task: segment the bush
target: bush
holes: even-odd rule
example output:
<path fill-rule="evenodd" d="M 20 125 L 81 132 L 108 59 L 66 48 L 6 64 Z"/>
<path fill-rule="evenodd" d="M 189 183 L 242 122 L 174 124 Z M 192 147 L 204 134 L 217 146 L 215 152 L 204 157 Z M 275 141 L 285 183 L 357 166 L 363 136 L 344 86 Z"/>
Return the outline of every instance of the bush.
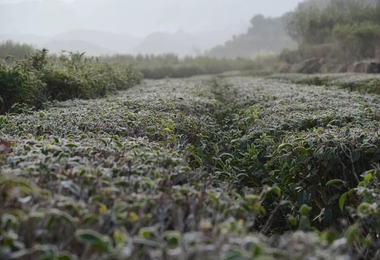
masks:
<path fill-rule="evenodd" d="M 234 71 L 265 71 L 270 69 L 275 60 L 274 55 L 259 56 L 254 59 L 242 58 L 230 59 L 209 57 L 205 56 L 180 58 L 176 55 L 172 54 L 164 54 L 162 55 L 139 55 L 135 56 L 129 55 L 123 55 L 103 56 L 100 59 L 109 63 L 117 62 L 123 64 L 135 64 L 137 68 L 141 71 L 145 78 L 150 79 L 160 79 L 168 77 L 173 78 L 180 78 L 189 77 L 197 75 L 202 75 L 219 74 Z"/>
<path fill-rule="evenodd" d="M 353 58 L 357 60 L 362 59 L 367 59 L 375 57 L 376 53 L 376 48 L 380 42 L 380 25 L 373 23 L 359 23 L 361 24 L 343 25 L 338 25 L 334 27 L 333 34 L 342 53 L 348 60 Z"/>
<path fill-rule="evenodd" d="M 283 60 L 292 62 L 298 59 L 319 58 L 323 58 L 330 64 L 334 65 L 364 59 L 372 59 L 377 56 L 376 51 L 380 41 L 380 27 L 379 22 L 380 8 L 379 1 L 375 0 L 364 1 L 350 0 L 330 0 L 320 4 L 316 1 L 305 1 L 299 4 L 296 10 L 284 16 L 288 33 L 299 45 L 298 51 L 294 53 L 284 52 L 279 56 Z"/>
<path fill-rule="evenodd" d="M 27 55 L 35 52 L 35 50 L 33 46 L 26 44 L 24 44 L 16 43 L 10 40 L 0 43 L 0 59 L 4 59 L 9 56 L 13 57 L 17 59 L 23 59 Z"/>
<path fill-rule="evenodd" d="M 5 62 L 0 60 L 0 115 L 8 111 L 17 103 L 24 104 L 28 106 L 39 107 L 41 106 L 41 102 L 43 99 L 43 94 L 44 86 L 42 82 L 39 78 L 37 74 L 32 71 L 25 68 L 21 62 L 17 62 L 11 66 L 6 65 Z"/>
<path fill-rule="evenodd" d="M 47 56 L 48 51 L 45 49 L 34 52 L 36 53 L 26 56 L 26 59 L 21 61 L 15 60 L 10 64 L 6 64 L 2 60 L 0 68 L 0 85 L 2 106 L 0 113 L 4 113 L 10 111 L 11 107 L 17 103 L 36 108 L 40 108 L 45 101 L 56 100 L 61 101 L 69 99 L 78 98 L 87 99 L 101 97 L 119 90 L 127 89 L 141 82 L 143 76 L 132 66 L 127 66 L 114 64 L 112 65 L 106 64 L 92 58 L 85 57 L 83 53 L 64 53 L 55 59 Z"/>

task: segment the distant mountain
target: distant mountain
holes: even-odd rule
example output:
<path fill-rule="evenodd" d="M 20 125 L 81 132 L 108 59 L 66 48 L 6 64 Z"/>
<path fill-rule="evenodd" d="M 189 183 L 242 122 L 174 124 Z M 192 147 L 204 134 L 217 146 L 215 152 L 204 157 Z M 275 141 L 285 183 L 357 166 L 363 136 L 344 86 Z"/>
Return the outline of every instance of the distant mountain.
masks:
<path fill-rule="evenodd" d="M 277 9 L 287 11 L 299 0 L 280 1 L 276 0 L 257 1 L 247 0 L 180 0 L 85 0 L 79 0 L 69 3 L 56 0 L 5 1 L 0 2 L 0 25 L 0 34 L 6 34 L 12 40 L 44 46 L 48 46 L 54 51 L 65 49 L 82 51 L 86 46 L 90 49 L 86 52 L 97 53 L 145 53 L 156 54 L 169 52 L 179 54 L 180 56 L 201 54 L 210 49 L 225 42 L 234 35 L 243 33 L 249 25 L 248 20 L 257 12 L 256 8 L 269 12 L 275 2 Z M 139 35 L 139 37 L 129 36 L 130 35 Z"/>
<path fill-rule="evenodd" d="M 42 47 L 48 49 L 50 53 L 58 53 L 64 50 L 65 51 L 79 52 L 81 53 L 85 52 L 87 55 L 94 56 L 99 56 L 105 54 L 111 53 L 113 52 L 109 50 L 101 47 L 95 44 L 90 43 L 85 41 L 76 40 L 64 41 L 60 41 L 54 40 L 52 41 L 41 45 L 38 47 Z"/>
<path fill-rule="evenodd" d="M 11 40 L 15 42 L 26 43 L 36 46 L 36 47 L 41 46 L 41 45 L 53 40 L 53 38 L 49 37 L 39 36 L 41 35 L 29 34 L 25 34 L 15 33 L 11 34 L 7 33 L 9 34 L 0 34 L 0 42 L 6 41 L 7 40 Z"/>
<path fill-rule="evenodd" d="M 320 7 L 324 8 L 325 7 L 329 4 L 330 4 L 331 0 L 305 0 L 304 2 L 308 3 L 315 4 Z M 378 0 L 359 0 L 357 1 L 364 5 L 374 5 L 379 3 Z"/>
<path fill-rule="evenodd" d="M 68 31 L 64 33 L 59 34 L 53 37 L 55 40 L 62 41 L 79 41 L 88 42 L 98 46 L 104 49 L 108 49 L 110 53 L 131 53 L 135 47 L 142 39 L 126 35 L 121 35 L 113 33 L 101 31 L 89 30 L 71 30 L 73 31 Z"/>
<path fill-rule="evenodd" d="M 75 31 L 70 31 L 51 37 L 47 37 L 31 34 L 22 34 L 18 33 L 10 34 L 0 34 L 0 42 L 11 40 L 15 42 L 30 44 L 37 48 L 47 48 L 50 53 L 57 53 L 63 50 L 72 51 L 77 52 L 75 51 L 85 52 L 90 55 L 96 55 L 116 53 L 131 53 L 134 47 L 139 41 L 139 39 L 127 36 L 122 36 L 115 34 L 103 32 L 82 30 Z"/>
<path fill-rule="evenodd" d="M 268 53 L 277 54 L 284 48 L 290 48 L 288 49 L 296 48 L 296 44 L 287 34 L 284 28 L 284 24 L 282 18 L 275 18 L 265 17 L 261 15 L 256 15 L 251 20 L 251 24 L 246 33 L 240 34 L 235 36 L 224 44 L 211 49 L 210 51 L 206 52 L 206 55 L 221 58 L 235 58 L 237 57 L 252 58 L 261 53 Z"/>
<path fill-rule="evenodd" d="M 156 32 L 142 38 L 135 37 L 100 31 L 90 30 L 72 30 L 50 37 L 46 37 L 30 34 L 0 34 L 0 41 L 11 40 L 18 42 L 31 44 L 38 48 L 47 48 L 52 53 L 56 53 L 62 50 L 86 52 L 87 54 L 94 55 L 122 53 L 135 54 L 141 53 L 144 54 L 151 54 L 174 53 L 180 56 L 192 55 L 193 56 L 201 54 L 205 51 L 229 39 L 236 31 L 217 31 L 190 33 L 186 32 L 169 33 L 161 32 Z"/>
<path fill-rule="evenodd" d="M 194 56 L 202 54 L 206 50 L 211 48 L 225 41 L 232 35 L 237 31 L 229 31 L 228 35 L 225 31 L 214 31 L 206 32 L 190 33 L 180 31 L 176 33 L 172 33 L 156 32 L 151 34 L 144 38 L 133 50 L 134 53 L 160 54 L 163 53 L 174 53 L 180 56 L 184 56 L 189 55 Z"/>

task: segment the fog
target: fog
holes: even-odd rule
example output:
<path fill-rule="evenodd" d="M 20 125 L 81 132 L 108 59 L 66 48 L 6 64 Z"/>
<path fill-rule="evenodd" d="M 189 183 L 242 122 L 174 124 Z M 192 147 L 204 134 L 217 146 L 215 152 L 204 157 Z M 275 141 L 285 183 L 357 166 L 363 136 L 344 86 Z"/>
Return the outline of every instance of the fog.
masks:
<path fill-rule="evenodd" d="M 216 46 L 222 44 L 236 34 L 244 33 L 249 27 L 251 18 L 256 14 L 273 17 L 278 17 L 287 12 L 293 10 L 300 0 L 156 0 L 54 0 L 34 1 L 0 0 L 0 40 L 11 39 L 17 41 L 31 43 L 39 47 L 46 47 L 56 52 L 62 49 L 85 51 L 92 54 L 97 54 L 121 52 L 126 53 L 152 53 L 173 52 L 183 55 L 196 55 Z"/>

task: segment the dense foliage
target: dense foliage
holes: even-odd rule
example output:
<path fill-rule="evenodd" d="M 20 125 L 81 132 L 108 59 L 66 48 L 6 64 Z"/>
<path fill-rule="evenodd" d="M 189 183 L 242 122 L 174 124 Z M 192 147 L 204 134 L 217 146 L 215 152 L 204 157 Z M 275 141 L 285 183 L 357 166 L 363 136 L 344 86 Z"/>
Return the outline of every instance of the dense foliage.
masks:
<path fill-rule="evenodd" d="M 35 52 L 35 50 L 33 46 L 26 44 L 17 43 L 9 40 L 4 42 L 0 43 L 0 59 L 4 59 L 12 57 L 18 59 L 23 59 L 27 55 Z"/>
<path fill-rule="evenodd" d="M 361 74 L 338 73 L 336 74 L 315 74 L 314 76 L 310 76 L 297 74 L 288 74 L 284 75 L 276 74 L 270 76 L 270 78 L 277 79 L 281 79 L 282 81 L 289 82 L 297 84 L 303 84 L 317 86 L 324 86 L 328 87 L 333 86 L 348 90 L 349 91 L 357 91 L 364 94 L 380 94 L 380 75 L 374 75 L 368 76 Z"/>
<path fill-rule="evenodd" d="M 0 210 L 1 214 L 0 259 L 64 259 L 219 259 L 331 259 L 374 258 L 379 246 L 379 182 L 380 144 L 378 140 L 379 116 L 380 109 L 378 96 L 338 89 L 333 87 L 298 85 L 271 79 L 234 78 L 233 79 L 199 79 L 150 81 L 106 99 L 92 100 L 74 100 L 56 103 L 44 110 L 0 117 L 0 137 L 10 143 L 10 150 L 0 142 Z"/>
<path fill-rule="evenodd" d="M 81 98 L 86 99 L 91 98 L 102 97 L 118 90 L 126 89 L 139 83 L 142 78 L 141 73 L 129 65 L 112 65 L 100 62 L 92 58 L 86 58 L 84 54 L 74 53 L 63 54 L 58 57 L 54 58 L 47 56 L 47 50 L 40 50 L 28 55 L 21 60 L 12 59 L 10 63 L 0 59 L 0 114 L 11 111 L 16 112 L 23 108 L 41 108 L 45 102 L 56 100 L 60 101 L 75 98 Z M 13 44 L 13 49 L 17 49 L 17 45 Z"/>
<path fill-rule="evenodd" d="M 363 59 L 374 58 L 379 58 L 379 51 L 378 46 L 380 42 L 380 2 L 376 0 L 364 1 L 360 0 L 332 0 L 323 2 L 315 1 L 307 1 L 299 4 L 296 10 L 286 15 L 285 17 L 287 32 L 300 46 L 300 51 L 296 51 L 294 55 L 300 55 L 299 59 L 310 58 L 311 55 L 321 58 L 332 59 L 337 59 L 341 61 L 350 62 Z M 309 57 L 305 51 L 305 49 L 313 48 L 320 51 L 309 52 Z"/>
<path fill-rule="evenodd" d="M 142 73 L 146 79 L 179 78 L 189 77 L 197 75 L 204 75 L 219 74 L 234 71 L 253 71 L 256 73 L 264 73 L 271 69 L 270 67 L 275 59 L 275 57 L 270 55 L 259 57 L 255 59 L 243 58 L 230 59 L 209 57 L 205 56 L 192 57 L 188 56 L 180 59 L 176 54 L 148 55 L 121 55 L 104 56 L 100 59 L 108 63 L 112 63 L 116 62 L 121 64 L 130 63 L 135 64 L 136 66 Z"/>
<path fill-rule="evenodd" d="M 265 17 L 261 15 L 255 15 L 250 22 L 250 26 L 245 34 L 236 35 L 233 38 L 222 45 L 217 46 L 209 51 L 205 53 L 205 55 L 214 57 L 225 58 L 234 58 L 238 57 L 253 58 L 264 52 L 276 54 L 280 52 L 284 48 L 288 48 L 292 49 L 296 47 L 295 43 L 287 34 L 284 27 L 284 21 L 280 18 L 275 18 Z"/>

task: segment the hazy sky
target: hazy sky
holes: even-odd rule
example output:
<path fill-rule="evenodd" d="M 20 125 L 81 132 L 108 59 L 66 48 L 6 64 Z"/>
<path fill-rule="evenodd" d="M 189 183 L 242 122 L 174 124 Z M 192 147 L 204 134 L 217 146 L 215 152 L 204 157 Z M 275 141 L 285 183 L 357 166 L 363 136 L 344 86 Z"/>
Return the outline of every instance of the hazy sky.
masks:
<path fill-rule="evenodd" d="M 60 50 L 64 49 L 89 51 L 105 53 L 105 51 L 154 53 L 152 51 L 169 52 L 176 52 L 184 55 L 206 50 L 224 43 L 234 35 L 245 33 L 249 27 L 251 18 L 255 15 L 260 14 L 272 17 L 278 17 L 285 13 L 293 10 L 301 0 L 0 0 L 0 14 L 0 40 L 11 39 L 16 41 L 32 43 L 41 46 L 46 46 L 51 50 Z"/>
<path fill-rule="evenodd" d="M 68 4 L 64 7 L 57 4 L 57 0 L 40 0 L 45 3 L 37 9 L 40 14 L 34 14 L 26 8 L 23 21 L 15 17 L 21 17 L 14 11 L 4 11 L 7 16 L 12 15 L 12 18 L 5 18 L 9 25 L 2 31 L 15 31 L 23 33 L 33 33 L 47 36 L 56 33 L 61 33 L 68 30 L 83 29 L 99 30 L 138 36 L 144 36 L 155 31 L 175 32 L 179 30 L 191 32 L 199 31 L 232 30 L 244 32 L 248 28 L 250 19 L 256 14 L 261 14 L 268 16 L 276 17 L 294 9 L 301 0 L 60 0 Z M 20 0 L 0 0 L 0 3 L 16 3 Z"/>

